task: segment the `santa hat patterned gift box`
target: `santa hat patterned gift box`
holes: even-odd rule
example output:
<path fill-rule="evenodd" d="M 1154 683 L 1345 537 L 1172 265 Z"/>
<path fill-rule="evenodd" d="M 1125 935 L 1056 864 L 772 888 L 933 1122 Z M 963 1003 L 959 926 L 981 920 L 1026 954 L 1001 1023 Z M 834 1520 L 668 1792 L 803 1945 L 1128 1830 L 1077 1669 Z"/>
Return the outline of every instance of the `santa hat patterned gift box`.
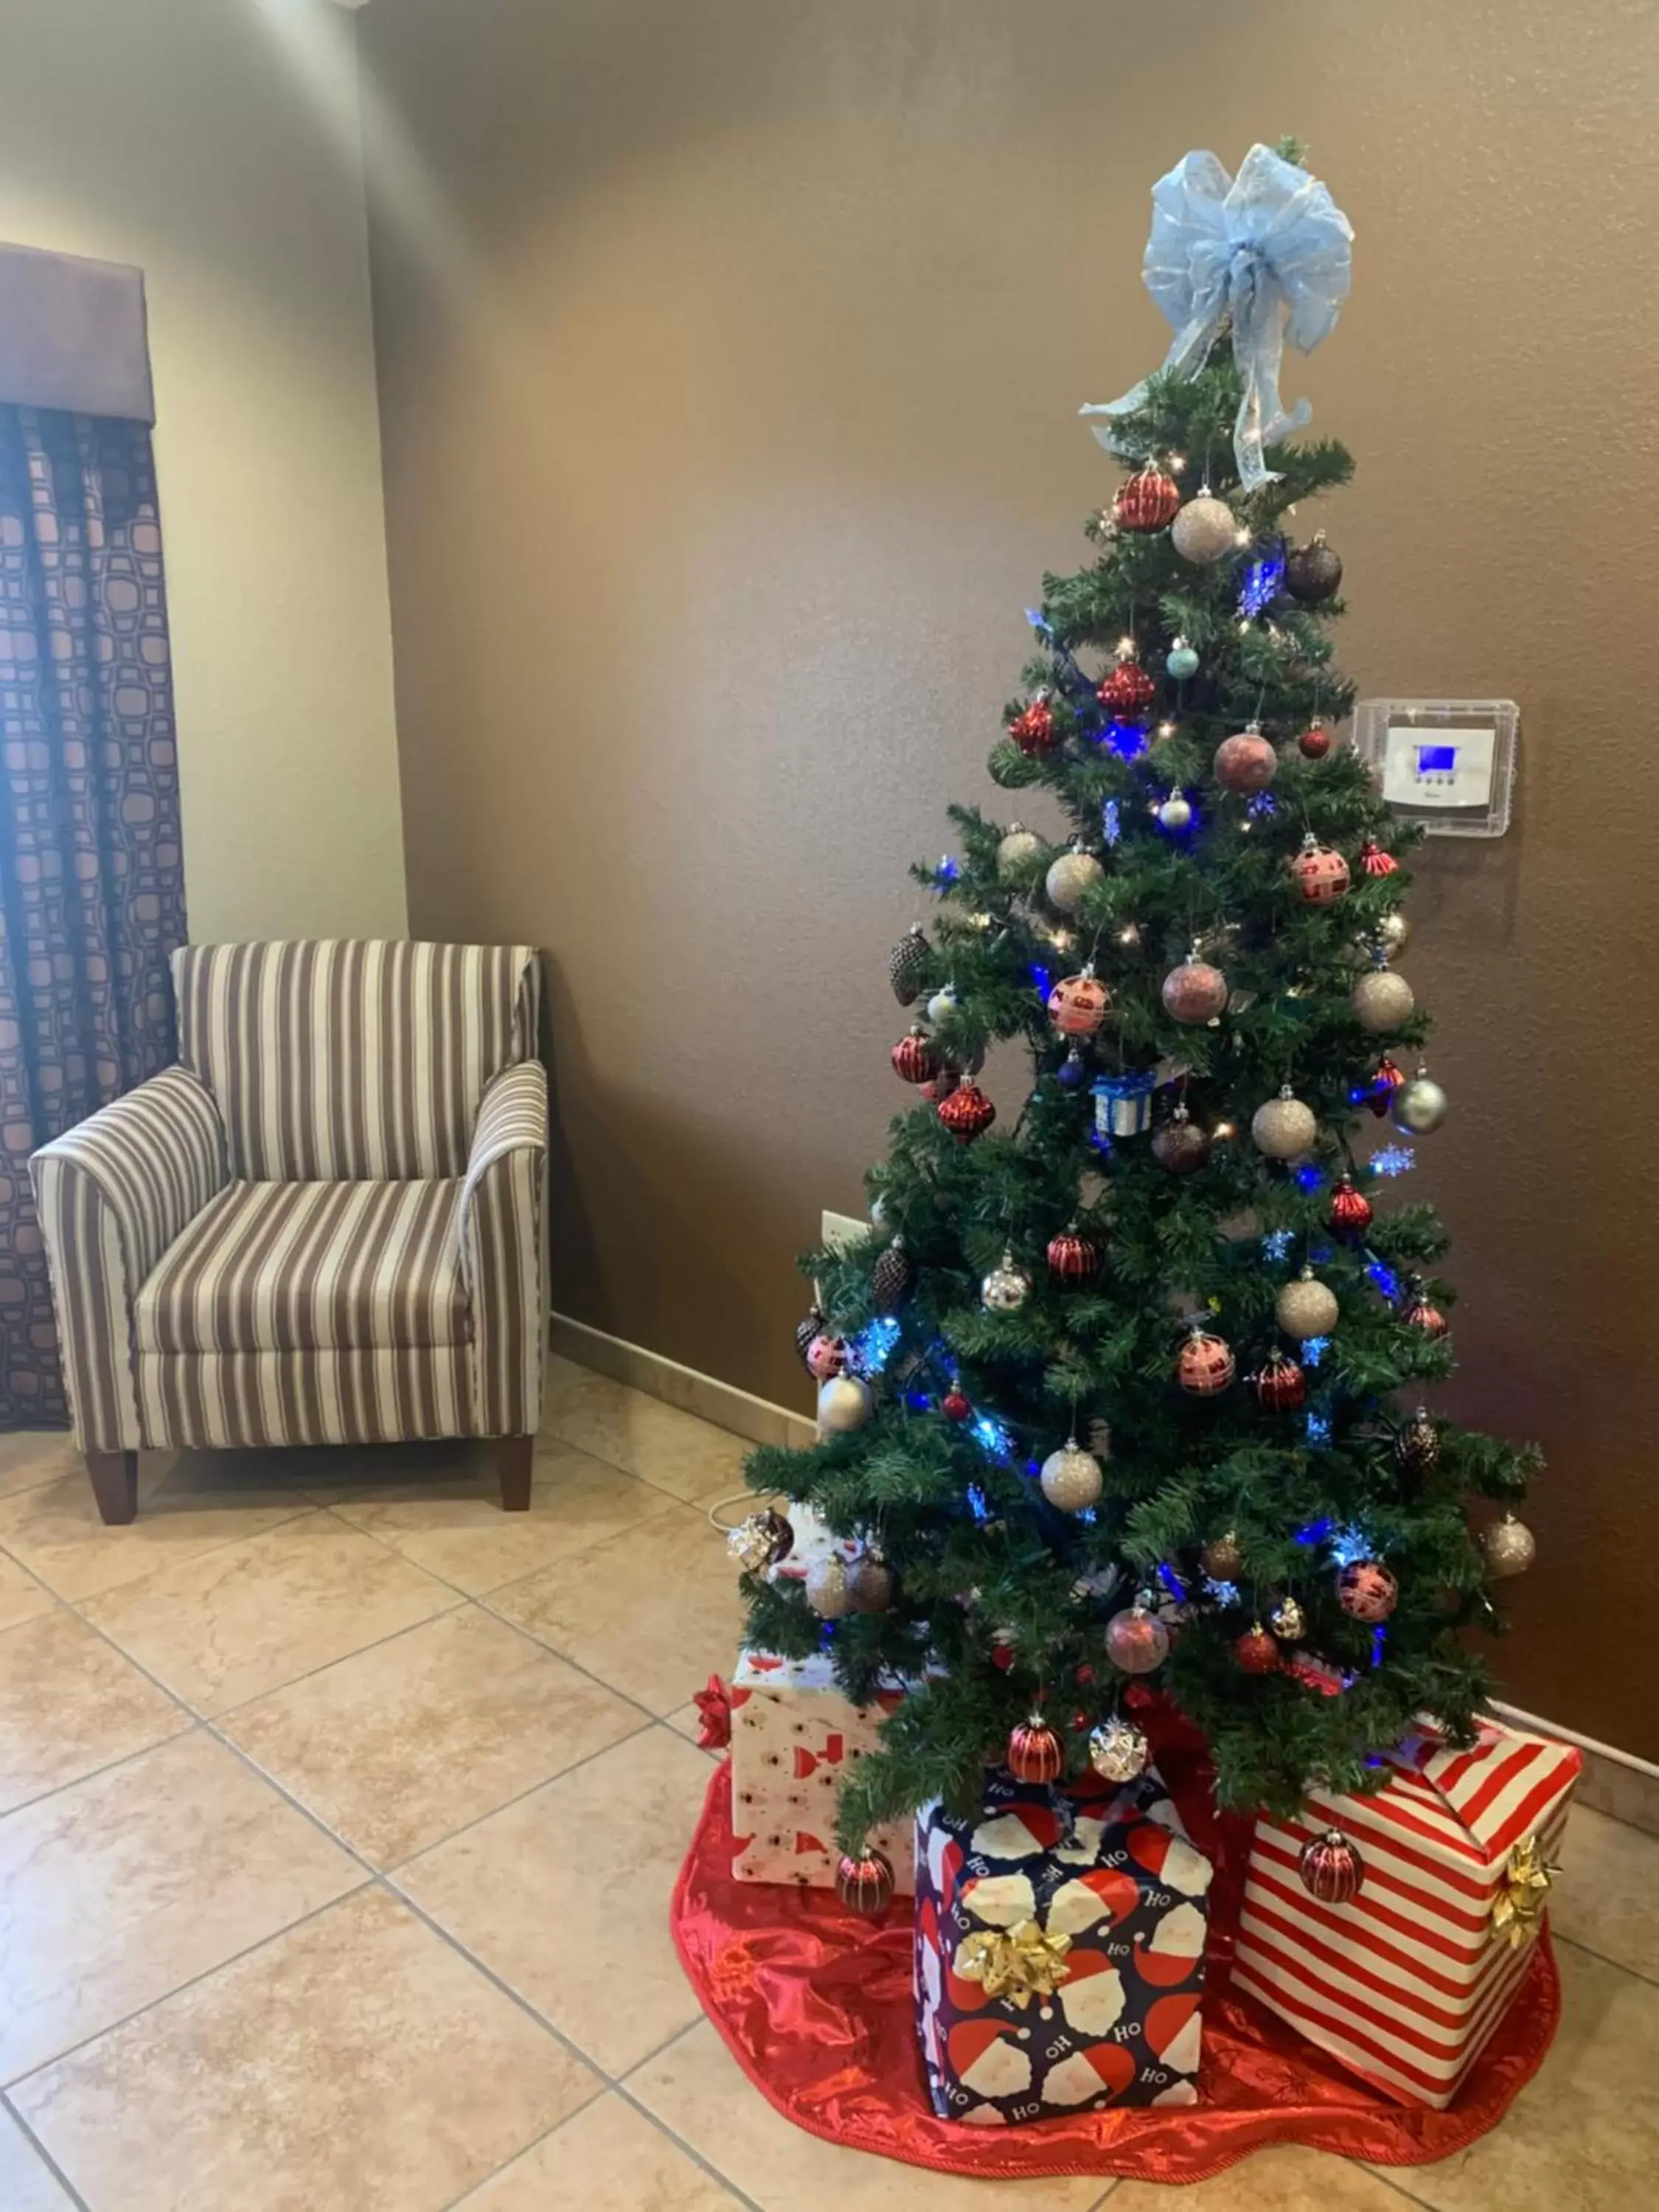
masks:
<path fill-rule="evenodd" d="M 852 1764 L 877 1744 L 882 1723 L 903 1692 L 898 1687 L 868 1707 L 855 1706 L 838 1686 L 827 1654 L 797 1662 L 744 1650 L 732 1676 L 730 1692 L 732 1817 L 737 1846 L 732 1869 L 738 1880 L 786 1882 L 798 1887 L 833 1887 L 840 1856 L 834 1841 L 838 1786 Z M 914 1823 L 908 1819 L 878 1831 L 873 1839 L 894 1865 L 896 1890 L 908 1895 L 914 1888 Z"/>
<path fill-rule="evenodd" d="M 939 2115 L 989 2127 L 1109 2105 L 1179 2106 L 1196 2101 L 1210 1863 L 1188 1839 L 1159 1778 L 1150 1770 L 1124 1790 L 1092 1796 L 992 1777 L 980 1811 L 963 1820 L 934 1803 L 917 1815 L 915 2002 L 930 2097 Z"/>
<path fill-rule="evenodd" d="M 1572 1747 L 1484 1723 L 1474 1747 L 1458 1751 L 1426 1729 L 1390 1753 L 1391 1779 L 1377 1796 L 1345 1798 L 1315 1790 L 1297 1820 L 1256 1824 L 1234 1965 L 1233 1985 L 1267 2005 L 1316 2045 L 1399 2102 L 1446 2107 L 1498 2023 L 1528 1968 L 1582 1759 Z"/>

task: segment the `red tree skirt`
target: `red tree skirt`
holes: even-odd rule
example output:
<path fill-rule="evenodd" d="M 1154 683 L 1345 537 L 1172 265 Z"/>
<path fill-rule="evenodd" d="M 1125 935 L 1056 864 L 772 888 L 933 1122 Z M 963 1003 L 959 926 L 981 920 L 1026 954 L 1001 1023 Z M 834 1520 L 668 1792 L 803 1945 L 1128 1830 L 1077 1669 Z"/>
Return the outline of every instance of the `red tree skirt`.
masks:
<path fill-rule="evenodd" d="M 1090 2172 L 1181 2184 L 1205 2179 L 1269 2142 L 1288 2141 L 1389 2166 L 1426 2163 L 1450 2155 L 1492 2127 L 1545 2057 L 1559 2018 L 1559 1983 L 1546 1931 L 1513 2004 L 1449 2111 L 1406 2110 L 1365 2087 L 1261 2008 L 1226 1993 L 1228 1881 L 1222 1881 L 1205 2016 L 1200 2104 L 1182 2110 L 1108 2109 L 1006 2129 L 978 2129 L 938 2118 L 927 2100 L 912 2016 L 910 1899 L 899 1899 L 879 1922 L 848 1914 L 830 1892 L 734 1881 L 728 1765 L 715 1772 L 672 1902 L 672 1927 L 680 1957 L 704 2008 L 750 2081 L 788 2119 L 825 2139 L 928 2167 L 989 2179 Z"/>

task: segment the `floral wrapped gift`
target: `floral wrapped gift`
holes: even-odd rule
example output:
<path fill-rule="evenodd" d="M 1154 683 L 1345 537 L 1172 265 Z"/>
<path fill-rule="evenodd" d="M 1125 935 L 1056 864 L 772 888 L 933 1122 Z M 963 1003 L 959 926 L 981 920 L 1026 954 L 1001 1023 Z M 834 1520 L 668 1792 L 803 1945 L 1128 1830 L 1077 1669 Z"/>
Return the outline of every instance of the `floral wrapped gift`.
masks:
<path fill-rule="evenodd" d="M 882 1722 L 903 1692 L 897 1688 L 870 1707 L 854 1705 L 837 1684 L 827 1654 L 797 1662 L 746 1650 L 740 1656 L 730 1688 L 732 1820 L 737 1846 L 732 1871 L 738 1879 L 833 1888 L 839 1855 L 834 1839 L 838 1787 L 849 1765 L 875 1745 Z M 908 1820 L 878 1831 L 873 1839 L 893 1863 L 896 1890 L 908 1895 L 914 1887 L 914 1825 Z"/>
<path fill-rule="evenodd" d="M 1092 1796 L 993 1777 L 979 1812 L 963 1820 L 935 1802 L 917 1816 L 915 1998 L 925 2069 L 935 2111 L 972 2124 L 1002 2125 L 1107 2104 L 1179 2106 L 1196 2100 L 1210 1863 L 1187 1838 L 1159 1778 L 1150 1770 L 1122 1790 Z"/>
<path fill-rule="evenodd" d="M 1401 2103 L 1446 2107 L 1504 2014 L 1527 1969 L 1582 1758 L 1571 1747 L 1486 1723 L 1473 1749 L 1455 1750 L 1427 1729 L 1390 1753 L 1391 1778 L 1379 1795 L 1355 1799 L 1315 1792 L 1297 1821 L 1257 1823 L 1233 1968 L 1235 1987 L 1264 2002 L 1319 2047 Z"/>

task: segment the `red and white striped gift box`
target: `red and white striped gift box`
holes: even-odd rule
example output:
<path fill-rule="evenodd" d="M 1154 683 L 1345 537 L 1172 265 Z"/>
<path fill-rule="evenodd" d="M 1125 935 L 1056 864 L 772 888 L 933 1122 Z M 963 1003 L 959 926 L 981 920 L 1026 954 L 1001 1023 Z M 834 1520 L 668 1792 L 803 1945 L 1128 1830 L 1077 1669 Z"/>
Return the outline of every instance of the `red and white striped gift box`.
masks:
<path fill-rule="evenodd" d="M 838 1686 L 827 1654 L 797 1662 L 744 1650 L 731 1680 L 732 1814 L 736 1843 L 732 1869 L 737 1879 L 824 1887 L 833 1886 L 839 1855 L 833 1838 L 839 1785 L 850 1764 L 876 1745 L 882 1722 L 902 1693 L 897 1689 L 870 1707 L 856 1707 Z M 908 1895 L 915 1887 L 915 1823 L 908 1818 L 878 1832 L 874 1839 L 894 1864 L 896 1890 Z"/>
<path fill-rule="evenodd" d="M 1316 2045 L 1401 2103 L 1445 2107 L 1502 2016 L 1531 1958 L 1531 1940 L 1515 1948 L 1494 1927 L 1492 1915 L 1516 1848 L 1535 1838 L 1547 1861 L 1556 1858 L 1582 1759 L 1573 1747 L 1486 1723 L 1474 1748 L 1455 1751 L 1428 1729 L 1389 1755 L 1396 1771 L 1380 1795 L 1359 1798 L 1312 1792 L 1300 1818 L 1289 1823 L 1258 1822 L 1250 1857 L 1234 1967 L 1234 1985 L 1267 2004 Z M 1328 1905 L 1313 1899 L 1298 1877 L 1298 1857 L 1306 1842 L 1336 1826 L 1363 1854 L 1364 1879 L 1352 1899 Z"/>

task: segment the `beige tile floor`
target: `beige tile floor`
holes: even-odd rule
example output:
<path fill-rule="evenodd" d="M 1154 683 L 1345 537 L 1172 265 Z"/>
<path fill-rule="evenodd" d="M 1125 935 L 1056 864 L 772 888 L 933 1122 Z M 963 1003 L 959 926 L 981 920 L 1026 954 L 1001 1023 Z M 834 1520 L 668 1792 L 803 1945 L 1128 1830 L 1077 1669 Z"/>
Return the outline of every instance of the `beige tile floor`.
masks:
<path fill-rule="evenodd" d="M 910 2170 L 826 2145 L 782 2122 L 749 2087 L 691 1999 L 665 1929 L 672 1880 L 708 1778 L 690 1693 L 731 1658 L 738 1622 L 728 1562 L 702 1507 L 739 1484 L 737 1438 L 559 1361 L 528 1516 L 500 1514 L 486 1462 L 464 1448 L 160 1457 L 144 1464 L 139 1522 L 103 1529 L 64 1438 L 0 1437 L 0 2212 L 957 2212 L 993 2203 L 1018 2212 L 1152 2212 L 1184 2202 L 1209 2212 L 1634 2212 L 1659 2200 L 1659 1843 L 1586 1810 L 1574 1815 L 1556 1922 L 1568 2009 L 1558 2045 L 1500 2131 L 1441 2166 L 1376 2172 L 1295 2149 L 1267 2154 L 1184 2195 L 1091 2178 L 990 2185 Z"/>

